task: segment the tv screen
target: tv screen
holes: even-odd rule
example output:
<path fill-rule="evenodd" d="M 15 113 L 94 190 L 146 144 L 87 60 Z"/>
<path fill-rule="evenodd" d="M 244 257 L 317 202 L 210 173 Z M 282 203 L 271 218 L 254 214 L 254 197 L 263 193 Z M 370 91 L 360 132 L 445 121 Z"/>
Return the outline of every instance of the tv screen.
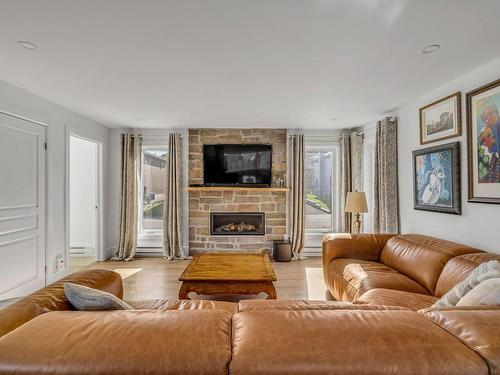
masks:
<path fill-rule="evenodd" d="M 204 184 L 207 186 L 223 186 L 244 185 L 271 186 L 271 168 L 272 146 L 260 144 L 259 145 L 239 144 L 224 145 L 204 145 Z"/>

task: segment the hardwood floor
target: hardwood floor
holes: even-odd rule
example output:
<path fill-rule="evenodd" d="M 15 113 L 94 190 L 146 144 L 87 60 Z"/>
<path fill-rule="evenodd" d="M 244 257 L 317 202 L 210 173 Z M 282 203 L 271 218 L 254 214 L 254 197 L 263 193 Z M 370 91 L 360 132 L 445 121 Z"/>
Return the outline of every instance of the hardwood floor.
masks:
<path fill-rule="evenodd" d="M 114 261 L 96 262 L 85 268 L 101 268 L 113 270 L 121 274 L 124 279 L 124 300 L 135 300 L 161 298 L 177 299 L 181 283 L 177 280 L 190 261 L 184 260 L 167 261 L 161 258 L 154 258 L 146 257 L 127 262 Z M 322 276 L 321 257 L 310 257 L 302 261 L 286 262 L 273 262 L 272 265 L 277 275 L 277 280 L 275 284 L 278 299 L 295 299 L 324 300 L 326 288 Z M 189 295 L 194 299 L 203 297 Z M 265 298 L 265 295 L 259 295 L 259 298 Z"/>

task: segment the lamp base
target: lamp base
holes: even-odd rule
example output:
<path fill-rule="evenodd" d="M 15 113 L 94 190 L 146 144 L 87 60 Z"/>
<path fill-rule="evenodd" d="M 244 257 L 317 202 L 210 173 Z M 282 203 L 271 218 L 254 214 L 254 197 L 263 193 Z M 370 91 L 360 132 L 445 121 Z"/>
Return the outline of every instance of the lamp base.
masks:
<path fill-rule="evenodd" d="M 358 234 L 360 233 L 361 225 L 361 221 L 360 217 L 361 217 L 360 213 L 354 213 L 353 225 L 352 232 L 354 234 Z"/>

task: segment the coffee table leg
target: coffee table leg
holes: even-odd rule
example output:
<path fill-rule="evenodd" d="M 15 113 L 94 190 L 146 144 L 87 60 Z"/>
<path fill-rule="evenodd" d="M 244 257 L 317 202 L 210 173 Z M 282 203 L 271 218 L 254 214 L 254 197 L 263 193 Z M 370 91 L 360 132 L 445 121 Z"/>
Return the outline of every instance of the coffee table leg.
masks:
<path fill-rule="evenodd" d="M 179 291 L 179 299 L 190 299 L 188 295 L 189 293 L 189 287 L 187 283 L 183 282 L 183 283 Z"/>
<path fill-rule="evenodd" d="M 277 294 L 273 283 L 271 283 L 266 285 L 265 292 L 266 292 L 268 296 L 267 299 L 275 299 L 277 298 Z"/>

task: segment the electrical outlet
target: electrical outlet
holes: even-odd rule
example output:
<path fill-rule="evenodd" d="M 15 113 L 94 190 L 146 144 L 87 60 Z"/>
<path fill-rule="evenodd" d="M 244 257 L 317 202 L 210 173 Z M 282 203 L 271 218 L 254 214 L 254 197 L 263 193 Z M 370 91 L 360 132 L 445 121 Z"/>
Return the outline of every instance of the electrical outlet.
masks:
<path fill-rule="evenodd" d="M 56 258 L 56 262 L 55 269 L 56 273 L 64 270 L 65 268 L 65 261 L 63 256 L 62 255 L 58 255 Z"/>

